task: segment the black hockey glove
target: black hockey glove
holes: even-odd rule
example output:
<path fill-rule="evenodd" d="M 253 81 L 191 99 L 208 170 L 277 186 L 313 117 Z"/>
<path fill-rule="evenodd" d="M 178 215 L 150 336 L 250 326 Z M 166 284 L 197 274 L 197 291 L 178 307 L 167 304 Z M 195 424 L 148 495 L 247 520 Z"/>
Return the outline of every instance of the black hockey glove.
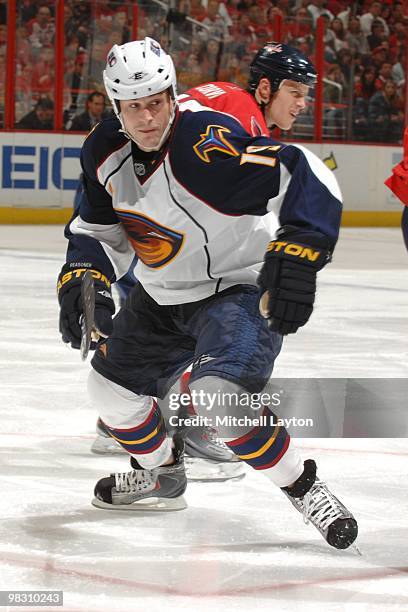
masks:
<path fill-rule="evenodd" d="M 315 297 L 317 272 L 330 260 L 330 253 L 328 239 L 322 234 L 287 226 L 279 230 L 277 239 L 269 243 L 258 282 L 262 290 L 262 295 L 260 303 L 260 313 L 267 319 L 270 329 L 284 335 L 294 333 L 307 322 L 312 312 Z"/>
<path fill-rule="evenodd" d="M 82 277 L 88 268 L 82 267 L 78 268 L 76 264 L 64 264 L 58 279 L 57 289 L 60 308 L 59 330 L 65 343 L 70 343 L 73 348 L 79 349 L 81 341 L 81 329 L 80 320 L 82 313 L 81 288 Z M 91 268 L 95 289 L 95 329 L 100 336 L 107 337 L 112 333 L 113 327 L 112 317 L 115 311 L 115 307 L 111 292 L 111 283 L 102 273 Z M 95 349 L 96 343 L 91 343 L 91 349 Z"/>

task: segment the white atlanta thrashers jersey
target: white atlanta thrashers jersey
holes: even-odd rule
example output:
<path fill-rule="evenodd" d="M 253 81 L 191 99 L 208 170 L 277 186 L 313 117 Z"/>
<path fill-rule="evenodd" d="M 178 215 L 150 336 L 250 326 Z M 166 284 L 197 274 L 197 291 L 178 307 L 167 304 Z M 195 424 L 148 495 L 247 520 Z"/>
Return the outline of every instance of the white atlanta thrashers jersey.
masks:
<path fill-rule="evenodd" d="M 333 248 L 337 240 L 341 213 L 341 194 L 333 174 L 318 158 L 304 148 L 280 143 L 266 137 L 250 137 L 231 116 L 188 102 L 180 106 L 169 140 L 160 152 L 145 153 L 119 132 L 120 124 L 115 118 L 102 121 L 84 142 L 81 160 L 84 174 L 84 190 L 78 215 L 67 226 L 66 234 L 69 239 L 67 261 L 90 264 L 113 280 L 125 275 L 136 253 L 138 259 L 134 273 L 149 295 L 160 304 L 178 304 L 199 300 L 238 283 L 255 284 L 266 247 L 281 225 L 291 225 L 325 234 Z"/>

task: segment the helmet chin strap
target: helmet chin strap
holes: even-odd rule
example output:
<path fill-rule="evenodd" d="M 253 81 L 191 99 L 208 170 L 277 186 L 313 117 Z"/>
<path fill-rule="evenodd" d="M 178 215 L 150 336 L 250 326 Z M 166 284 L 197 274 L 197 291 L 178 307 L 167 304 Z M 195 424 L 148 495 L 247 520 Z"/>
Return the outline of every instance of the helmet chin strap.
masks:
<path fill-rule="evenodd" d="M 120 122 L 122 127 L 123 128 L 118 131 L 122 133 L 136 144 L 138 148 L 145 152 L 149 152 L 156 151 L 160 150 L 160 149 L 167 138 L 171 128 L 174 121 L 176 108 L 177 104 L 175 100 L 172 100 L 172 107 L 170 116 L 169 121 L 157 145 L 153 147 L 147 147 L 138 142 L 127 130 L 125 126 L 120 112 L 117 116 Z"/>

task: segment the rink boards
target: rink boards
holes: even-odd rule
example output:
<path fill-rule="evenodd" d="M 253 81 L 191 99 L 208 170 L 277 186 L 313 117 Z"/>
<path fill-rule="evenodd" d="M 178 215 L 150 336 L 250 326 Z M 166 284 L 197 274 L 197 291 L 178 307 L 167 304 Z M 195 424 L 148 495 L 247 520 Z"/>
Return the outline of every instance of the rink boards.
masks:
<path fill-rule="evenodd" d="M 74 195 L 80 171 L 79 156 L 84 137 L 78 134 L 56 133 L 11 132 L 0 134 L 0 223 L 61 223 L 69 220 Z M 399 226 L 401 212 L 401 204 L 384 185 L 384 180 L 391 174 L 391 168 L 402 159 L 402 147 L 370 145 L 357 145 L 329 143 L 306 145 L 333 170 L 340 185 L 344 199 L 343 226 Z"/>

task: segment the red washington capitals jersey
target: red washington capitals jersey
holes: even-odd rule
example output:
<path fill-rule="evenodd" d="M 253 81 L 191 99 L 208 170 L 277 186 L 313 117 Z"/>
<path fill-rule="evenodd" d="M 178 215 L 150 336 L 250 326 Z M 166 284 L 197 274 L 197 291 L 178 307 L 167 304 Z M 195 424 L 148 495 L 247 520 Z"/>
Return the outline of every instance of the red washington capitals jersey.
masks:
<path fill-rule="evenodd" d="M 180 102 L 185 102 L 192 98 L 201 104 L 214 110 L 225 113 L 237 119 L 245 130 L 252 136 L 269 136 L 269 132 L 262 112 L 253 96 L 235 84 L 227 82 L 210 82 L 191 89 L 179 96 Z"/>

